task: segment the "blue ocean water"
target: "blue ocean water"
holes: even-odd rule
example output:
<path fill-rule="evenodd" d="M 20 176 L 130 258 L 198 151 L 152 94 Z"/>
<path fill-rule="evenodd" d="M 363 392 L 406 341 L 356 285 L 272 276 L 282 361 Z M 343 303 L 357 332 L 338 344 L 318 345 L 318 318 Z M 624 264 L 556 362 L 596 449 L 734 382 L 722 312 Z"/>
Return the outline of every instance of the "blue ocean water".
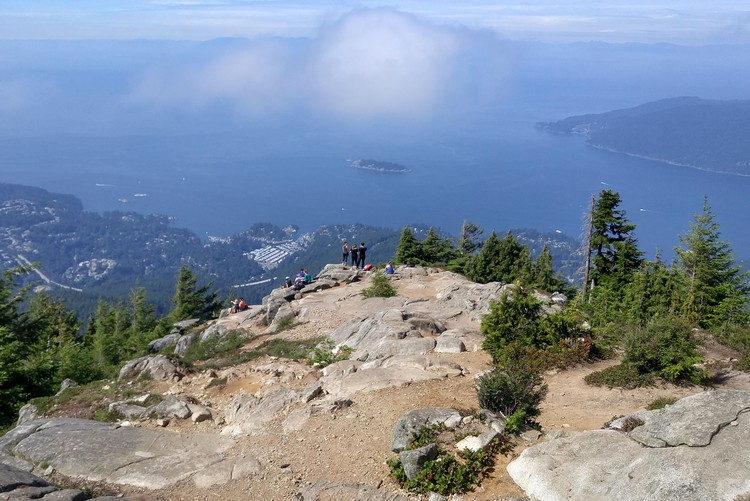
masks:
<path fill-rule="evenodd" d="M 233 234 L 260 222 L 299 225 L 303 231 L 328 223 L 359 223 L 397 228 L 414 223 L 426 223 L 456 234 L 465 219 L 477 223 L 488 231 L 527 227 L 579 236 L 592 195 L 607 187 L 620 193 L 627 216 L 637 225 L 636 234 L 642 249 L 651 257 L 659 248 L 667 258 L 707 196 L 726 240 L 730 241 L 738 258 L 750 258 L 750 234 L 744 227 L 750 219 L 750 177 L 711 173 L 607 152 L 586 146 L 580 137 L 555 135 L 536 128 L 532 121 L 511 119 L 469 130 L 437 134 L 382 133 L 323 133 L 257 137 L 242 134 L 181 137 L 72 138 L 1 140 L 2 181 L 39 186 L 54 192 L 74 194 L 92 211 L 126 210 L 175 216 L 175 225 L 192 229 L 200 236 Z M 398 163 L 413 170 L 403 175 L 353 169 L 346 161 L 357 157 Z"/>

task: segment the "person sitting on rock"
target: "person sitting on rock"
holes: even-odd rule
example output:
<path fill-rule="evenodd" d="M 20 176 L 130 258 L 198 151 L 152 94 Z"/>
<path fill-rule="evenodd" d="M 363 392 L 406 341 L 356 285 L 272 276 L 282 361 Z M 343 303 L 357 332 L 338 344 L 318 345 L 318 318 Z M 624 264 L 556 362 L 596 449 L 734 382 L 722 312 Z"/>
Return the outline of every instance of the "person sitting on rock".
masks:
<path fill-rule="evenodd" d="M 303 269 L 304 274 L 303 277 L 306 285 L 312 283 L 312 278 L 307 269 Z"/>
<path fill-rule="evenodd" d="M 284 288 L 289 288 L 293 286 L 293 283 L 290 277 L 288 276 L 285 277 Z"/>
<path fill-rule="evenodd" d="M 235 299 L 230 302 L 230 306 L 228 310 L 229 313 L 232 314 L 237 313 L 239 310 L 239 300 Z"/>
<path fill-rule="evenodd" d="M 305 284 L 304 277 L 305 276 L 300 276 L 298 275 L 295 279 L 294 285 L 291 287 L 295 290 L 299 290 L 303 288 Z"/>
<path fill-rule="evenodd" d="M 249 307 L 249 305 L 245 302 L 244 298 L 240 298 L 237 307 L 238 311 L 244 311 L 248 309 Z"/>
<path fill-rule="evenodd" d="M 385 269 L 385 273 L 390 275 L 394 274 L 394 269 L 391 263 L 387 263 Z"/>

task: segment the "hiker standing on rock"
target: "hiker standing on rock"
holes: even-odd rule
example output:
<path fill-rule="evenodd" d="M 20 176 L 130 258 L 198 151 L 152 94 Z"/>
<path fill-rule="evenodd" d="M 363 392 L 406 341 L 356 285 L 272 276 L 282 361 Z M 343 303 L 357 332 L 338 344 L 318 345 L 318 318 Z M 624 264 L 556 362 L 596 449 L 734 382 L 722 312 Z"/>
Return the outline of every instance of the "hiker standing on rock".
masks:
<path fill-rule="evenodd" d="M 351 262 L 353 267 L 357 269 L 359 262 L 359 251 L 355 242 L 351 247 Z"/>
<path fill-rule="evenodd" d="M 364 269 L 365 265 L 366 255 L 366 247 L 364 242 L 361 242 L 360 246 L 359 247 L 359 259 L 360 269 Z"/>
<path fill-rule="evenodd" d="M 347 264 L 350 251 L 349 249 L 348 242 L 346 241 L 345 240 L 342 246 L 342 254 L 343 258 L 342 259 L 342 264 L 345 266 Z"/>

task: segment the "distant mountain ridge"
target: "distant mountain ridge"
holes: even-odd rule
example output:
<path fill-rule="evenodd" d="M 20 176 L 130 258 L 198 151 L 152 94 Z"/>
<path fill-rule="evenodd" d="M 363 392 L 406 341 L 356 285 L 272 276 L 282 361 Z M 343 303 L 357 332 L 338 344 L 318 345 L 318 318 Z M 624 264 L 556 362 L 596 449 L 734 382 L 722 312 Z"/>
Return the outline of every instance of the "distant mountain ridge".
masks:
<path fill-rule="evenodd" d="M 537 126 L 552 132 L 583 135 L 588 144 L 594 147 L 683 166 L 718 172 L 750 176 L 750 100 L 735 100 L 729 101 L 707 100 L 694 97 L 678 97 L 647 103 L 636 107 L 597 114 L 589 114 L 570 117 L 554 122 L 541 122 Z"/>

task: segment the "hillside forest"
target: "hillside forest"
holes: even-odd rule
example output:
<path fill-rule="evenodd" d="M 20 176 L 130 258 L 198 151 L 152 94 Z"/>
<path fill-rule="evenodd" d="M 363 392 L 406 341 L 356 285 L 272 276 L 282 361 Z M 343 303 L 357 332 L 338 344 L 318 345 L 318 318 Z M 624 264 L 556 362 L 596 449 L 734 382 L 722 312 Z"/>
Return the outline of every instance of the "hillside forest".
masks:
<path fill-rule="evenodd" d="M 622 363 L 592 375 L 588 383 L 627 387 L 650 384 L 655 378 L 703 385 L 710 384 L 709 374 L 701 367 L 700 338 L 709 335 L 744 354 L 735 367 L 750 370 L 750 324 L 748 276 L 735 261 L 730 243 L 721 239 L 720 226 L 705 198 L 675 250 L 675 259 L 667 264 L 658 256 L 648 261 L 638 246 L 635 225 L 630 222 L 617 192 L 604 190 L 592 199 L 584 251 L 585 262 L 582 284 L 574 286 L 554 269 L 552 252 L 546 245 L 535 253 L 513 233 L 484 235 L 483 229 L 467 221 L 456 239 L 444 237 L 432 228 L 418 235 L 411 226 L 403 228 L 394 255 L 383 257 L 396 265 L 437 267 L 453 271 L 476 283 L 516 283 L 513 293 L 495 300 L 481 324 L 485 350 L 493 357 L 494 369 L 480 381 L 479 400 L 487 408 L 502 409 L 518 423 L 532 423 L 544 391 L 539 374 L 550 366 L 563 367 L 593 358 L 622 356 Z M 148 353 L 148 342 L 166 335 L 177 321 L 194 318 L 208 320 L 216 317 L 228 299 L 186 262 L 172 279 L 173 292 L 168 311 L 159 315 L 147 289 L 135 283 L 127 294 L 113 300 L 100 299 L 88 317 L 82 319 L 68 309 L 62 297 L 54 297 L 28 280 L 33 266 L 7 267 L 0 279 L 0 427 L 12 425 L 20 407 L 33 398 L 55 394 L 62 381 L 69 378 L 81 384 L 115 377 L 123 362 Z M 510 409 L 503 407 L 496 393 L 507 391 L 509 377 L 522 377 L 538 392 Z M 564 309 L 556 312 L 545 311 L 537 293 L 559 293 L 569 297 Z"/>

